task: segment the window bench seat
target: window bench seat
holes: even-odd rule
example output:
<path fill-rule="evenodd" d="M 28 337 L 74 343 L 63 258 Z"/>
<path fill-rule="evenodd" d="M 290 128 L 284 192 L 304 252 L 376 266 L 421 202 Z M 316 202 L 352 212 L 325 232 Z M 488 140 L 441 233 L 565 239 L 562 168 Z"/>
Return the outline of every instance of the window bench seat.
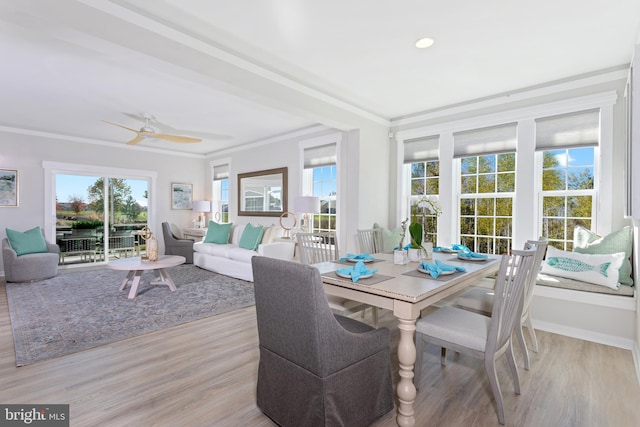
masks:
<path fill-rule="evenodd" d="M 619 290 L 574 280 L 540 273 L 538 277 L 531 306 L 534 328 L 571 337 L 632 350 L 635 342 L 636 306 L 635 286 L 621 285 Z"/>

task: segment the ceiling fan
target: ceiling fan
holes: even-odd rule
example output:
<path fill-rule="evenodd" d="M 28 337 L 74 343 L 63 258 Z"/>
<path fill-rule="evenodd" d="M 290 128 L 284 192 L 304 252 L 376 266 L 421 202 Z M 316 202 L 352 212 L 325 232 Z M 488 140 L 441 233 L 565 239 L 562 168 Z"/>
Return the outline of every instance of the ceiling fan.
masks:
<path fill-rule="evenodd" d="M 139 131 L 119 124 L 104 120 L 103 122 L 129 130 L 136 133 L 137 137 L 126 143 L 129 145 L 134 145 L 146 139 L 156 138 L 178 143 L 194 143 L 202 141 L 202 139 L 192 137 L 168 134 L 157 133 L 155 129 L 150 126 L 150 122 L 153 118 L 153 116 L 145 113 L 142 117 L 144 121 L 144 125 Z"/>

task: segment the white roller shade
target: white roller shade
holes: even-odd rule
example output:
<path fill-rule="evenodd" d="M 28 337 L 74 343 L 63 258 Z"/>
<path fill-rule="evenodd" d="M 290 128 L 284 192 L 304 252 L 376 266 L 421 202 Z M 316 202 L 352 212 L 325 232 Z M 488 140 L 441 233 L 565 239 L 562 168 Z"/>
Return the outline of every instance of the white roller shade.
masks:
<path fill-rule="evenodd" d="M 218 165 L 214 166 L 213 171 L 213 179 L 214 181 L 218 180 L 227 179 L 229 176 L 229 168 L 228 164 L 223 164 L 225 165 Z"/>
<path fill-rule="evenodd" d="M 426 161 L 439 160 L 439 135 L 424 138 L 420 138 L 404 141 L 404 164 Z"/>
<path fill-rule="evenodd" d="M 597 146 L 599 142 L 599 109 L 536 119 L 536 150 L 545 150 L 561 148 Z"/>
<path fill-rule="evenodd" d="M 517 123 L 511 123 L 503 125 L 454 133 L 454 157 L 457 158 L 489 154 L 496 154 L 516 151 L 517 139 Z"/>
<path fill-rule="evenodd" d="M 335 165 L 337 162 L 337 145 L 334 143 L 308 148 L 304 150 L 304 168 L 306 169 L 310 168 Z"/>

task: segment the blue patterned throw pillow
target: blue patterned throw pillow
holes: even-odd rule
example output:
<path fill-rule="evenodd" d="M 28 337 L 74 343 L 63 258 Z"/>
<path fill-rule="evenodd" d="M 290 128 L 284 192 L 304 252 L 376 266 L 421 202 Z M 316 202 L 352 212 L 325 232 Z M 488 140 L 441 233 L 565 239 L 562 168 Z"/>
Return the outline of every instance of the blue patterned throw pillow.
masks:
<path fill-rule="evenodd" d="M 546 258 L 541 270 L 542 273 L 600 285 L 615 289 L 619 289 L 619 269 L 623 261 L 625 256 L 624 252 L 612 254 L 593 255 L 589 254 L 582 254 L 574 252 L 568 252 L 549 246 L 547 250 Z"/>

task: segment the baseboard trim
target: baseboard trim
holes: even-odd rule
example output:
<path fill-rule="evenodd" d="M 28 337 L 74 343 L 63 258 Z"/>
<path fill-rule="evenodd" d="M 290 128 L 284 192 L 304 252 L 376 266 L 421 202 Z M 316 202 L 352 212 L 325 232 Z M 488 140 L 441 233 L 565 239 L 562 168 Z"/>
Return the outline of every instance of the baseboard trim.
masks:
<path fill-rule="evenodd" d="M 549 332 L 597 343 L 625 349 L 633 351 L 637 348 L 637 344 L 634 340 L 626 338 L 614 336 L 583 329 L 570 327 L 550 322 L 533 319 L 534 328 Z M 640 369 L 639 365 L 640 359 L 636 364 L 636 371 Z"/>

